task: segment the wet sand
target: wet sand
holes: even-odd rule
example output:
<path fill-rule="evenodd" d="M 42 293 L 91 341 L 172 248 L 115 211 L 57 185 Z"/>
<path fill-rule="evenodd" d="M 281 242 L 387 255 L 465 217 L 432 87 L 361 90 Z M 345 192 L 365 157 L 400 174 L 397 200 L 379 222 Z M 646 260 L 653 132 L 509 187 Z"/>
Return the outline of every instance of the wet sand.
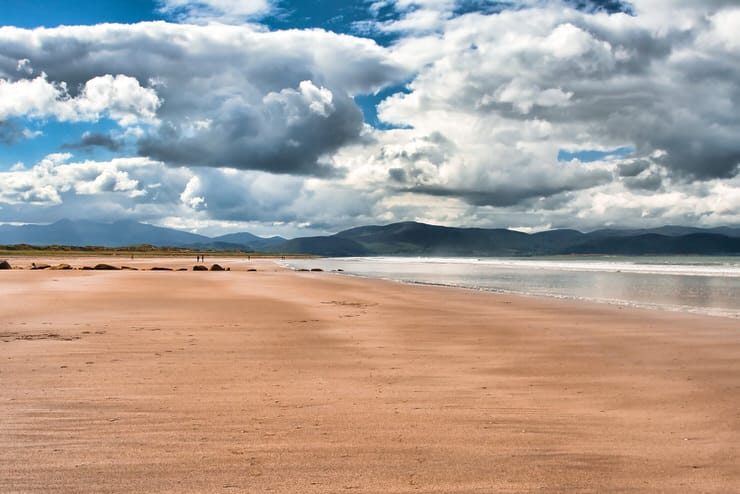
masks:
<path fill-rule="evenodd" d="M 738 320 L 366 280 L 327 273 L 302 273 L 283 270 L 269 262 L 206 258 L 232 268 L 231 272 L 71 271 L 0 271 L 0 492 L 145 492 L 150 493 L 309 492 L 740 492 L 740 324 Z M 119 260 L 106 258 L 99 261 L 138 266 L 193 266 L 191 259 Z M 95 261 L 64 258 L 61 262 L 88 266 Z M 33 259 L 55 265 L 60 260 Z"/>

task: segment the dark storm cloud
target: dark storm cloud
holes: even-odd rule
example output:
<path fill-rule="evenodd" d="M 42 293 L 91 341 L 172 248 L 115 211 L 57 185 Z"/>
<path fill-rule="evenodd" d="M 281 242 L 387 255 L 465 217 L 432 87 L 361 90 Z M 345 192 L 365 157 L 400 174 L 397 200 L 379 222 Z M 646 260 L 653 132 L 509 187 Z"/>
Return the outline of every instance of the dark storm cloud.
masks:
<path fill-rule="evenodd" d="M 258 110 L 239 106 L 230 109 L 229 114 L 222 114 L 207 127 L 189 135 L 178 125 L 169 122 L 160 129 L 159 133 L 140 141 L 139 153 L 168 163 L 180 165 L 220 166 L 267 171 L 279 174 L 290 174 L 327 176 L 336 175 L 337 171 L 319 161 L 321 156 L 357 139 L 363 126 L 362 113 L 349 98 L 342 96 L 336 97 L 324 88 L 323 93 L 331 98 L 330 103 L 312 99 L 304 93 L 311 91 L 315 93 L 321 89 L 304 82 L 298 91 L 287 90 L 275 95 Z"/>
<path fill-rule="evenodd" d="M 390 179 L 396 182 L 400 182 L 402 183 L 407 181 L 407 175 L 405 169 L 401 168 L 392 168 L 388 170 L 388 174 Z"/>
<path fill-rule="evenodd" d="M 510 183 L 499 186 L 493 185 L 481 189 L 469 188 L 458 188 L 430 185 L 420 185 L 406 188 L 402 191 L 425 194 L 433 196 L 458 198 L 474 206 L 484 206 L 507 207 L 516 206 L 534 199 L 547 198 L 561 193 L 581 190 L 607 183 L 611 180 L 611 174 L 604 170 L 576 172 L 569 180 L 558 179 L 550 180 L 544 178 L 529 180 L 524 179 L 521 183 Z"/>
<path fill-rule="evenodd" d="M 649 173 L 644 175 L 638 176 L 628 177 L 623 180 L 624 183 L 627 188 L 633 190 L 640 190 L 655 191 L 661 188 L 663 181 L 661 177 L 656 173 Z"/>
<path fill-rule="evenodd" d="M 634 177 L 640 174 L 646 170 L 650 167 L 650 162 L 646 160 L 636 160 L 627 162 L 618 165 L 618 172 L 619 176 L 624 177 Z"/>
<path fill-rule="evenodd" d="M 82 136 L 79 141 L 70 143 L 63 145 L 63 149 L 86 149 L 98 147 L 104 148 L 110 151 L 120 151 L 123 147 L 121 141 L 114 138 L 109 134 L 90 132 L 85 132 Z"/>

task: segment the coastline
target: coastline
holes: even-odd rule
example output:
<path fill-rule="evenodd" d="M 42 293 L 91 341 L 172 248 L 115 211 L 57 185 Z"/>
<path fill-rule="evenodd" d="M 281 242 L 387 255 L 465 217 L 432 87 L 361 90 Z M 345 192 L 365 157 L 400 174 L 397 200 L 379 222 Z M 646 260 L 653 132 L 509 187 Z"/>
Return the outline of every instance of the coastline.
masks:
<path fill-rule="evenodd" d="M 654 311 L 693 315 L 704 317 L 712 317 L 739 320 L 740 313 L 722 309 L 699 309 L 689 306 L 670 305 L 664 304 L 634 303 L 616 299 L 600 299 L 552 294 L 537 293 L 529 292 L 468 286 L 409 280 L 402 280 L 386 277 L 382 277 L 359 274 L 348 272 L 337 272 L 329 271 L 328 274 L 353 277 L 365 280 L 374 280 L 411 286 L 446 288 L 447 289 L 486 293 L 497 295 L 571 302 L 579 304 L 594 304 L 598 306 L 607 306 L 637 310 Z"/>
<path fill-rule="evenodd" d="M 327 271 L 346 276 L 351 276 L 363 279 L 374 279 L 411 285 L 444 287 L 497 294 L 571 301 L 588 304 L 592 303 L 617 307 L 672 312 L 740 320 L 740 306 L 732 308 L 687 305 L 641 300 L 632 300 L 591 296 L 581 296 L 573 294 L 537 291 L 478 285 L 469 283 L 455 283 L 424 280 L 419 278 L 401 277 L 401 273 L 395 276 L 380 272 L 372 274 L 356 272 L 346 266 L 339 272 L 331 266 L 321 262 L 328 260 L 320 258 L 311 261 L 296 259 L 277 262 L 287 269 L 296 269 L 317 263 Z M 423 258 L 393 258 L 394 262 L 408 261 L 435 264 L 446 264 L 450 261 L 454 264 L 464 263 L 473 259 Z M 387 261 L 389 258 L 327 258 L 331 261 L 338 263 L 362 260 L 373 261 Z M 619 271 L 578 267 L 564 270 L 565 271 L 611 273 L 623 273 Z M 705 273 L 695 274 L 668 272 L 672 275 L 677 274 L 703 278 L 711 275 Z M 641 275 L 650 274 L 662 274 L 661 271 L 646 271 L 642 270 L 633 272 Z M 491 258 L 496 261 L 519 262 L 520 259 Z M 740 272 L 724 275 L 733 278 L 740 278 Z M 512 271 L 520 270 L 520 266 L 511 266 Z"/>
<path fill-rule="evenodd" d="M 740 487 L 740 396 L 740 332 L 736 320 L 554 299 L 398 283 L 374 279 L 288 271 L 266 261 L 213 260 L 233 269 L 227 273 L 0 271 L 3 364 L 0 436 L 0 490 L 7 492 L 105 492 L 331 492 L 349 490 L 364 492 L 516 492 L 542 490 L 553 492 L 639 491 L 728 492 Z"/>

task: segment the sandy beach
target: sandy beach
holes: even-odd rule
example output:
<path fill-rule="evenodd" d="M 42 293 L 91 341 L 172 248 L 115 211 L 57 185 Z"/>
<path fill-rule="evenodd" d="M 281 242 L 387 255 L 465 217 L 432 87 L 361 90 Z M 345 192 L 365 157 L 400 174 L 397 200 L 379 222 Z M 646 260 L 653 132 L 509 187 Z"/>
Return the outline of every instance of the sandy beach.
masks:
<path fill-rule="evenodd" d="M 78 271 L 0 270 L 0 493 L 137 492 L 155 493 L 304 492 L 452 493 L 457 492 L 740 492 L 740 323 L 733 319 L 402 284 L 355 278 L 332 273 L 292 272 L 266 260 L 206 259 L 232 269 L 228 272 Z M 31 261 L 80 266 L 101 262 L 138 267 L 192 267 L 195 259 L 25 259 L 9 259 L 13 265 L 29 265 Z"/>

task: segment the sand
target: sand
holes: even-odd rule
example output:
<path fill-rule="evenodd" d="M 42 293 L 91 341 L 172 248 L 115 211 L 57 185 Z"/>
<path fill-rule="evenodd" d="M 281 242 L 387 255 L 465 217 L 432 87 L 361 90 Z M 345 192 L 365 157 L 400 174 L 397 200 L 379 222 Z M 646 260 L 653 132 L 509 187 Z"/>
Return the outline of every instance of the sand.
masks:
<path fill-rule="evenodd" d="M 75 271 L 2 271 L 0 284 L 0 492 L 140 492 L 153 493 L 306 492 L 708 492 L 740 492 L 740 324 L 737 320 L 366 280 L 329 273 L 298 273 L 281 269 L 268 261 L 205 259 L 233 269 L 229 272 Z M 79 266 L 96 262 L 146 266 L 193 267 L 190 259 L 91 260 L 35 258 L 35 262 Z"/>

